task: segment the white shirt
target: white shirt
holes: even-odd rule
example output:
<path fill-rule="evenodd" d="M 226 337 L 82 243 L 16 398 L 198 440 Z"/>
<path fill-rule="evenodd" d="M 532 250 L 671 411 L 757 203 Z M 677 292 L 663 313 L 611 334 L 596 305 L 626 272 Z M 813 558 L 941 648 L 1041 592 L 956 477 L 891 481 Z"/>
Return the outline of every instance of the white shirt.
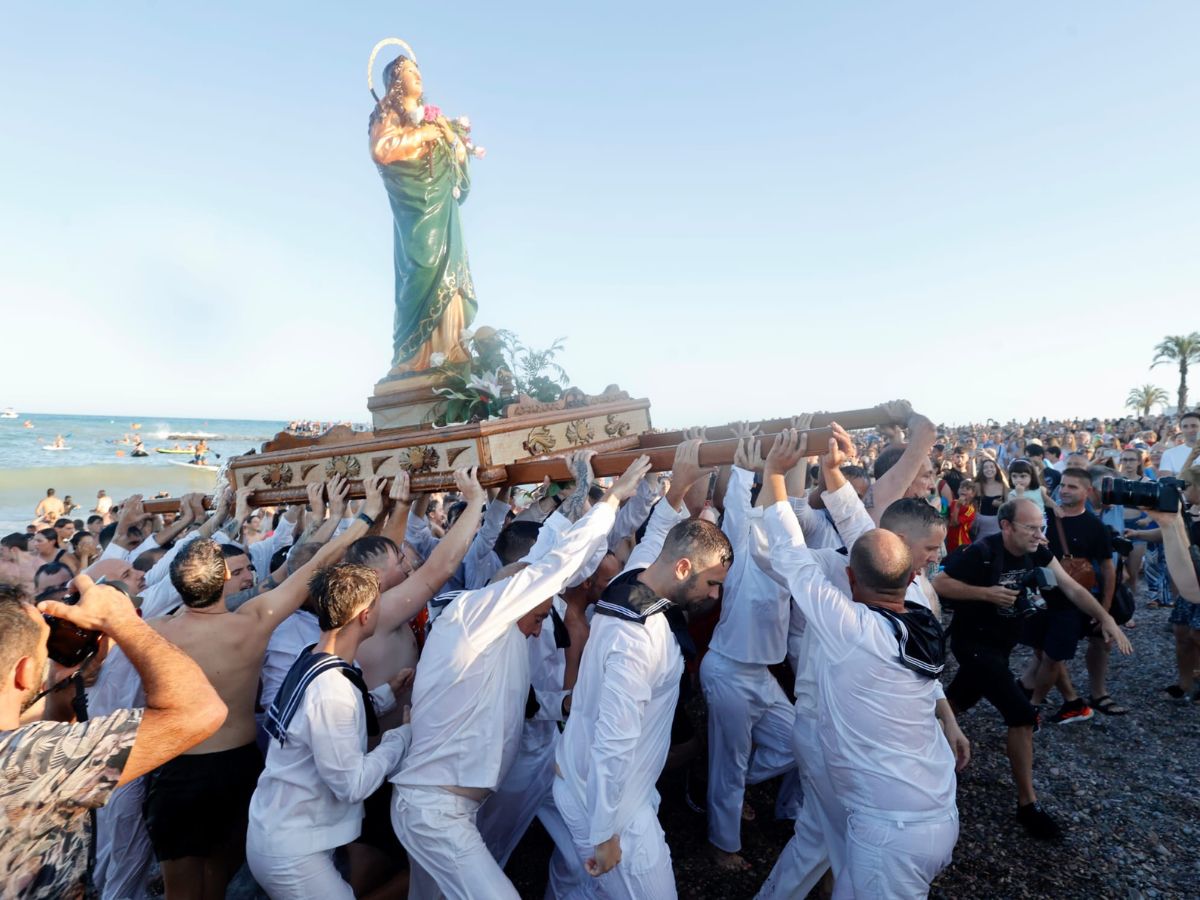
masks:
<path fill-rule="evenodd" d="M 789 591 L 758 566 L 749 550 L 751 537 L 750 500 L 754 476 L 752 471 L 733 467 L 725 494 L 723 529 L 733 548 L 734 559 L 724 583 L 720 616 L 709 647 L 729 659 L 748 664 L 772 665 L 781 662 L 786 656 L 790 612 Z"/>
<path fill-rule="evenodd" d="M 320 628 L 316 615 L 300 608 L 288 616 L 273 632 L 268 642 L 261 674 L 261 707 L 269 709 L 288 672 L 302 651 L 307 647 L 315 644 L 320 639 Z"/>
<path fill-rule="evenodd" d="M 152 549 L 156 549 L 160 546 L 156 540 L 156 536 L 152 534 L 144 539 L 134 550 L 128 550 L 120 546 L 114 539 L 104 549 L 96 561 L 111 559 L 132 563 L 142 552 Z"/>
<path fill-rule="evenodd" d="M 684 664 L 681 652 L 665 616 L 657 613 L 638 623 L 607 615 L 594 615 L 572 700 L 572 710 L 556 752 L 557 767 L 569 789 L 589 815 L 589 842 L 595 846 L 620 833 L 647 804 L 657 805 L 658 797 L 655 786 L 670 747 L 670 734 Z M 659 555 L 667 532 L 677 522 L 689 518 L 686 510 L 678 512 L 662 501 L 654 509 L 643 540 L 632 553 L 625 571 L 646 567 Z"/>
<path fill-rule="evenodd" d="M 1193 448 L 1185 443 L 1177 446 L 1172 447 L 1163 453 L 1159 467 L 1159 473 L 1169 472 L 1177 476 L 1184 472 L 1184 466 Z"/>
<path fill-rule="evenodd" d="M 836 793 L 848 809 L 911 814 L 938 813 L 954 807 L 956 785 L 954 756 L 935 717 L 936 682 L 900 664 L 897 637 L 883 616 L 854 601 L 825 578 L 813 553 L 805 547 L 801 530 L 788 504 L 776 503 L 764 515 L 774 569 L 787 579 L 795 601 L 803 610 L 812 641 L 819 646 L 824 661 L 817 674 L 819 694 L 819 732 L 825 764 Z"/>
<path fill-rule="evenodd" d="M 789 639 L 797 649 L 794 661 L 796 709 L 799 715 L 816 718 L 819 703 L 817 673 L 822 666 L 820 645 L 806 638 L 805 618 L 799 605 L 792 603 Z M 840 534 L 844 534 L 851 549 L 860 536 L 877 527 L 850 484 L 845 484 L 835 492 L 823 492 L 822 498 L 834 519 Z M 826 548 L 814 550 L 809 548 L 823 576 L 847 596 L 851 591 L 846 569 L 849 564 L 848 554 Z M 780 583 L 786 580 L 772 568 L 768 538 L 764 527 L 763 510 L 752 510 L 752 554 L 759 567 Z M 933 591 L 924 575 L 918 575 L 906 593 L 906 600 L 931 609 L 931 604 L 927 595 Z M 939 699 L 945 695 L 939 681 L 936 689 Z"/>
<path fill-rule="evenodd" d="M 635 533 L 650 513 L 658 494 L 644 478 L 639 484 L 635 495 L 623 504 L 618 511 L 616 521 L 609 537 L 608 550 L 614 550 L 619 543 L 627 537 Z"/>
<path fill-rule="evenodd" d="M 838 550 L 846 546 L 828 510 L 818 510 L 811 507 L 807 495 L 799 498 L 789 498 L 789 502 L 801 526 L 807 545 L 813 549 L 829 549 Z"/>
<path fill-rule="evenodd" d="M 254 567 L 255 575 L 255 584 L 264 581 L 270 574 L 270 563 L 275 553 L 282 547 L 287 546 L 291 543 L 295 525 L 285 516 L 281 516 L 279 522 L 270 536 L 254 543 L 249 546 L 247 555 Z"/>
<path fill-rule="evenodd" d="M 511 576 L 482 589 L 462 593 L 449 604 L 432 627 L 417 669 L 412 706 L 413 744 L 402 770 L 391 779 L 394 784 L 409 786 L 449 786 L 495 790 L 512 762 L 518 747 L 530 684 L 529 655 L 525 637 L 515 625 L 518 620 L 561 590 L 569 577 L 603 544 L 614 521 L 614 511 L 609 504 L 599 504 L 564 534 L 558 547 L 546 557 Z"/>
<path fill-rule="evenodd" d="M 270 637 L 260 678 L 262 687 L 261 705 L 265 711 L 269 709 L 293 664 L 305 649 L 316 644 L 320 637 L 320 628 L 317 616 L 306 610 L 300 609 L 291 614 L 274 631 Z M 395 698 L 387 682 L 369 691 L 376 714 L 380 716 L 392 711 L 395 706 Z"/>
<path fill-rule="evenodd" d="M 298 856 L 330 850 L 354 840 L 360 835 L 364 802 L 400 764 L 411 740 L 409 725 L 386 731 L 376 749 L 367 752 L 366 718 L 361 693 L 339 669 L 320 673 L 306 690 L 302 701 L 286 731 L 286 744 L 271 738 L 265 765 L 250 804 L 247 842 L 256 852 L 278 856 Z"/>

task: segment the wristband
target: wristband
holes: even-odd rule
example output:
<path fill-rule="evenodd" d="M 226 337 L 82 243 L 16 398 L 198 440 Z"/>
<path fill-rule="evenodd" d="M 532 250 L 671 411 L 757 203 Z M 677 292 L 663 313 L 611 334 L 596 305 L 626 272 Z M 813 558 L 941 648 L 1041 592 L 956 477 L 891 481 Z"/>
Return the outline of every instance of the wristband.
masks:
<path fill-rule="evenodd" d="M 375 520 L 364 512 L 359 512 L 356 518 L 362 521 L 370 528 L 374 526 Z"/>

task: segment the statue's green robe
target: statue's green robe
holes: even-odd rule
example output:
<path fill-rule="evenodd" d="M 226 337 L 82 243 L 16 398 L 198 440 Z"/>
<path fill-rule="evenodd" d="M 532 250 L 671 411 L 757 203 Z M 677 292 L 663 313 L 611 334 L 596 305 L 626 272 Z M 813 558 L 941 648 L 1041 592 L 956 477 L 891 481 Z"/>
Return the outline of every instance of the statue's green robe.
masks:
<path fill-rule="evenodd" d="M 472 322 L 477 306 L 462 232 L 460 207 L 469 193 L 470 179 L 466 162 L 458 166 L 445 140 L 440 140 L 426 158 L 378 166 L 390 203 L 394 220 L 395 309 L 393 366 L 414 356 L 436 328 L 444 309 L 457 291 L 463 297 L 465 324 Z"/>

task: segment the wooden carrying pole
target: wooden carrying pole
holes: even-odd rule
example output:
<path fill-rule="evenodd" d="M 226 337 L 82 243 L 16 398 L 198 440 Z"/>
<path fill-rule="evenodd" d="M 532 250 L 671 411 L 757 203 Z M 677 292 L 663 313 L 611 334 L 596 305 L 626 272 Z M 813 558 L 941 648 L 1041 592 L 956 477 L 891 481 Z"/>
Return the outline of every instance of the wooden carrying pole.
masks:
<path fill-rule="evenodd" d="M 650 456 L 653 471 L 667 471 L 672 467 L 676 446 L 686 439 L 683 431 L 661 433 L 650 433 L 602 443 L 604 449 L 592 459 L 593 472 L 599 477 L 618 476 L 641 454 Z M 545 477 L 557 482 L 571 478 L 563 453 L 483 468 L 477 473 L 484 487 L 541 483 Z M 901 424 L 883 405 L 864 409 L 814 414 L 811 428 L 806 431 L 809 449 L 814 453 L 824 452 L 832 435 L 831 421 L 850 431 L 888 424 Z M 704 467 L 733 464 L 738 442 L 731 425 L 705 429 L 706 441 L 700 447 L 699 460 Z M 257 489 L 249 500 L 252 507 L 307 503 L 307 494 L 303 486 Z M 413 492 L 432 492 L 454 489 L 452 477 L 447 471 L 414 475 L 411 480 Z M 789 418 L 757 423 L 763 454 L 768 452 L 779 432 L 792 424 Z M 178 512 L 178 498 L 144 500 L 145 511 L 152 513 Z M 350 483 L 350 497 L 356 500 L 364 496 L 361 479 Z M 351 446 L 343 444 L 337 447 L 344 453 Z M 212 508 L 212 500 L 206 497 L 205 508 Z"/>
<path fill-rule="evenodd" d="M 889 424 L 903 425 L 907 418 L 895 419 L 882 405 L 871 408 L 833 412 L 814 412 L 809 428 L 822 428 L 835 422 L 848 431 L 872 428 Z M 676 445 L 686 439 L 683 430 L 642 435 L 641 446 L 645 448 Z M 763 434 L 775 434 L 792 425 L 792 418 L 782 418 L 752 424 Z M 735 437 L 732 424 L 704 429 L 706 438 L 712 442 Z"/>
<path fill-rule="evenodd" d="M 540 483 L 547 477 L 554 482 L 572 478 L 564 456 L 554 456 L 524 461 L 481 469 L 478 474 L 481 483 L 486 487 Z M 652 471 L 667 471 L 672 468 L 676 449 L 675 445 L 658 447 L 617 450 L 596 454 L 592 460 L 592 470 L 597 477 L 619 476 L 639 456 L 646 455 L 650 457 Z M 301 487 L 256 490 L 249 500 L 252 507 L 307 503 L 307 492 Z M 699 463 L 706 467 L 733 464 L 738 444 L 737 438 L 701 443 L 699 451 Z M 412 488 L 416 493 L 453 489 L 453 481 L 445 472 L 412 477 Z M 824 452 L 833 433 L 830 427 L 806 430 L 809 449 L 814 453 Z M 144 508 L 149 513 L 179 512 L 178 498 L 162 498 L 144 501 Z M 360 479 L 349 481 L 351 499 L 359 499 L 364 496 L 363 483 Z M 778 435 L 758 435 L 763 455 L 767 454 Z M 212 509 L 212 500 L 206 496 L 205 509 Z M 390 477 L 386 481 L 390 488 Z"/>

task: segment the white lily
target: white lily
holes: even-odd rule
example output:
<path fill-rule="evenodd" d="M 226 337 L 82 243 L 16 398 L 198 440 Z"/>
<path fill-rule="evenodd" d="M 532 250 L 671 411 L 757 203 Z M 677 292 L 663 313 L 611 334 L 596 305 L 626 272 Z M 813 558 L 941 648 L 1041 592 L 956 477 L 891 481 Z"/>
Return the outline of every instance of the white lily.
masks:
<path fill-rule="evenodd" d="M 430 362 L 433 367 L 439 367 L 445 364 L 447 356 L 444 352 L 433 352 L 430 356 Z"/>
<path fill-rule="evenodd" d="M 486 373 L 482 376 L 473 374 L 467 383 L 465 387 L 487 394 L 493 398 L 499 397 L 501 393 L 501 387 L 499 383 L 499 377 L 498 372 Z"/>

